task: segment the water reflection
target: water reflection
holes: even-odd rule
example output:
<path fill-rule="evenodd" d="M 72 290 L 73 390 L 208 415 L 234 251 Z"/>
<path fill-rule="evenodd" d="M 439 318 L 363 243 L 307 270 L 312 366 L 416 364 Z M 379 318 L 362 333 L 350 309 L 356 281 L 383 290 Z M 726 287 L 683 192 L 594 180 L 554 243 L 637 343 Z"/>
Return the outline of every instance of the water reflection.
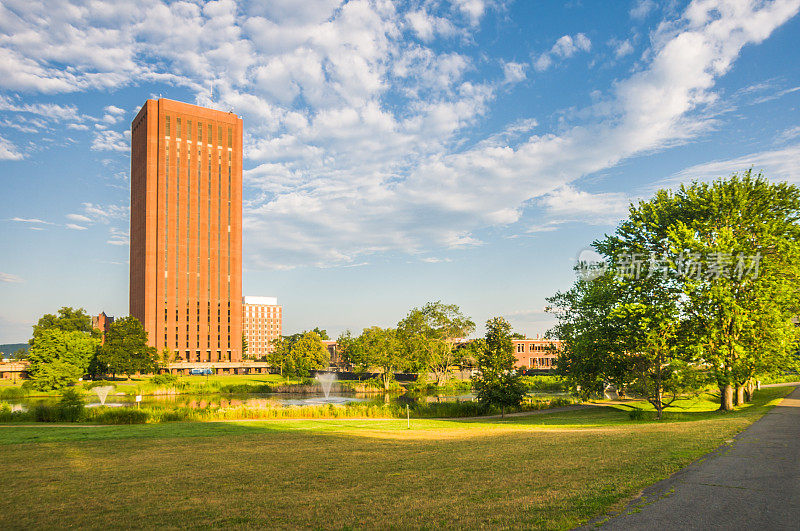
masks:
<path fill-rule="evenodd" d="M 245 407 L 252 409 L 262 409 L 278 407 L 316 405 L 344 405 L 350 403 L 383 404 L 396 404 L 401 405 L 419 403 L 471 402 L 475 400 L 475 395 L 471 393 L 452 395 L 394 393 L 390 394 L 362 393 L 339 393 L 331 392 L 327 398 L 323 393 L 301 394 L 277 393 L 226 395 L 169 394 L 147 395 L 142 397 L 141 406 L 158 406 L 174 408 L 206 409 Z M 8 402 L 13 411 L 26 411 L 39 404 L 54 405 L 59 402 L 59 397 L 32 397 L 16 399 Z M 135 396 L 109 394 L 105 402 L 105 407 L 136 407 Z M 528 396 L 544 398 L 566 397 L 567 393 L 556 392 L 552 393 L 532 393 Z M 87 407 L 100 407 L 100 401 L 97 396 L 85 396 Z"/>

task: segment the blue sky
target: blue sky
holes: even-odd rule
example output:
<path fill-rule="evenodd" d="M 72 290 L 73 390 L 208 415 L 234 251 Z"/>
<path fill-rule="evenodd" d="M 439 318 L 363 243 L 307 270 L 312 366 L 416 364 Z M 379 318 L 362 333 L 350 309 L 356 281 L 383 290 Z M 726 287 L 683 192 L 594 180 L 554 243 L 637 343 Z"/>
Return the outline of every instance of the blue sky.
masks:
<path fill-rule="evenodd" d="M 260 6 L 230 2 L 36 2 L 4 0 L 0 14 L 0 342 L 25 341 L 38 317 L 65 305 L 121 316 L 128 312 L 129 124 L 145 99 L 159 96 L 237 112 L 245 123 L 243 293 L 278 296 L 285 313 L 285 333 L 320 326 L 335 333 L 371 325 L 392 326 L 412 307 L 437 299 L 458 304 L 479 323 L 500 314 L 527 335 L 545 332 L 553 321 L 544 311 L 545 297 L 572 284 L 574 258 L 595 239 L 614 229 L 630 201 L 693 179 L 709 179 L 754 166 L 772 179 L 800 183 L 800 16 L 800 0 L 661 2 L 554 2 L 469 0 L 396 2 L 275 0 Z"/>

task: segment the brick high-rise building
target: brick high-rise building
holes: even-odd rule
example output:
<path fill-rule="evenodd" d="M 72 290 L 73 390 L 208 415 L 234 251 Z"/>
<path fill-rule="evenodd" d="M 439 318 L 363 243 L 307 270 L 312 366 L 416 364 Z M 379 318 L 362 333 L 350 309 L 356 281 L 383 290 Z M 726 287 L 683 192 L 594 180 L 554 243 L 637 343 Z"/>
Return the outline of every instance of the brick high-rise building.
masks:
<path fill-rule="evenodd" d="M 243 312 L 243 329 L 245 338 L 248 343 L 248 357 L 258 359 L 275 350 L 272 341 L 280 337 L 282 333 L 282 309 L 275 297 L 244 296 L 242 300 Z"/>
<path fill-rule="evenodd" d="M 160 350 L 165 347 L 176 352 L 181 360 L 195 362 L 241 360 L 241 262 L 242 152 L 242 121 L 237 115 L 164 99 L 146 101 L 132 123 L 130 263 L 130 314 L 138 318 L 149 335 L 149 344 Z"/>

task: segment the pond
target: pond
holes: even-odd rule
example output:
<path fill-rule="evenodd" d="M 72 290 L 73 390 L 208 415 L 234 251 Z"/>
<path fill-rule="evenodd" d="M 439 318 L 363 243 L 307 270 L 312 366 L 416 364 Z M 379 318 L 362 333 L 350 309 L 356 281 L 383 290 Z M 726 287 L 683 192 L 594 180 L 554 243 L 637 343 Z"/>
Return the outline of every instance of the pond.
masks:
<path fill-rule="evenodd" d="M 384 404 L 398 404 L 460 402 L 474 401 L 475 397 L 472 393 L 445 395 L 430 394 L 414 395 L 395 393 L 390 394 L 376 393 L 350 393 L 332 391 L 327 397 L 322 393 L 297 394 L 287 393 L 211 394 L 175 394 L 143 395 L 140 405 L 145 406 L 157 406 L 186 407 L 194 409 L 235 407 L 242 406 L 255 409 L 262 408 L 333 404 L 340 405 L 351 403 Z M 13 410 L 26 411 L 39 404 L 54 405 L 58 403 L 60 397 L 27 397 L 4 400 Z M 105 407 L 136 407 L 135 396 L 112 392 L 105 398 Z M 567 397 L 565 392 L 536 392 L 528 395 L 544 398 Z M 85 397 L 87 407 L 101 406 L 99 397 L 93 394 Z"/>

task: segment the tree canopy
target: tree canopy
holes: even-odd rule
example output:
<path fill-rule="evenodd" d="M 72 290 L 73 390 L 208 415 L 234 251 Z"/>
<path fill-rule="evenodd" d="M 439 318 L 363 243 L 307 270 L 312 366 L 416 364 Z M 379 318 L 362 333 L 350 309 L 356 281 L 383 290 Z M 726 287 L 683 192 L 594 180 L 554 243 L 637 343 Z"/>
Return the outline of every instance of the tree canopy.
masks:
<path fill-rule="evenodd" d="M 78 381 L 86 372 L 99 344 L 99 340 L 84 332 L 76 330 L 66 331 L 56 328 L 40 329 L 35 340 L 29 351 L 28 360 L 30 364 L 28 370 L 32 385 L 37 389 L 42 391 L 60 389 Z"/>
<path fill-rule="evenodd" d="M 157 352 L 155 348 L 147 345 L 148 335 L 137 318 L 129 316 L 114 321 L 110 327 L 98 357 L 99 361 L 106 365 L 112 374 L 125 374 L 129 379 L 132 374 L 139 372 L 151 372 L 157 365 Z"/>
<path fill-rule="evenodd" d="M 661 190 L 650 200 L 631 205 L 628 216 L 613 234 L 593 243 L 593 247 L 606 257 L 608 270 L 593 280 L 579 279 L 569 292 L 556 294 L 550 301 L 560 322 L 551 333 L 565 342 L 558 369 L 574 382 L 617 381 L 623 385 L 638 385 L 648 381 L 652 393 L 659 394 L 651 384 L 659 381 L 676 392 L 694 379 L 691 369 L 702 369 L 720 389 L 721 409 L 731 409 L 735 400 L 741 404 L 756 375 L 795 368 L 798 330 L 790 321 L 800 307 L 800 188 L 784 183 L 772 183 L 751 171 L 709 183 L 694 182 L 675 191 Z"/>
<path fill-rule="evenodd" d="M 409 365 L 414 364 L 418 369 L 429 370 L 435 374 L 437 385 L 443 385 L 453 366 L 459 364 L 462 352 L 455 347 L 454 339 L 465 338 L 475 330 L 475 323 L 463 314 L 458 306 L 453 304 L 445 304 L 440 301 L 428 303 L 421 308 L 413 308 L 406 317 L 398 323 L 397 336 L 405 352 L 405 356 Z"/>
<path fill-rule="evenodd" d="M 282 375 L 291 376 L 309 376 L 311 370 L 328 368 L 330 361 L 330 354 L 323 344 L 319 334 L 312 330 L 297 334 L 281 337 L 273 341 L 273 350 L 268 354 L 267 359 L 274 367 L 278 367 Z"/>

